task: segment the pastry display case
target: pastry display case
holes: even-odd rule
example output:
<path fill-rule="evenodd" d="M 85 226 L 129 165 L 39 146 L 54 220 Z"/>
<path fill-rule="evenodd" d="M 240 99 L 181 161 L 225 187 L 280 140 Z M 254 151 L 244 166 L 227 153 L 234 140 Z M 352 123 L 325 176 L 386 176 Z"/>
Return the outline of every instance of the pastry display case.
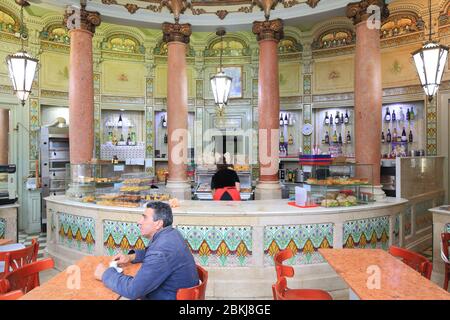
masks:
<path fill-rule="evenodd" d="M 343 163 L 342 164 L 308 165 L 301 165 L 306 179 L 302 185 L 306 189 L 308 196 L 308 203 L 324 207 L 349 207 L 374 202 L 373 179 L 373 170 L 372 165 L 368 164 Z"/>
<path fill-rule="evenodd" d="M 144 172 L 125 173 L 125 165 L 103 164 L 84 164 L 80 165 L 71 165 L 69 170 L 71 175 L 67 183 L 66 195 L 69 199 L 89 203 L 94 203 L 99 205 L 125 207 L 141 207 L 149 201 L 167 201 L 171 199 L 171 195 L 166 191 L 164 187 L 156 186 L 156 181 L 155 177 L 148 175 Z"/>

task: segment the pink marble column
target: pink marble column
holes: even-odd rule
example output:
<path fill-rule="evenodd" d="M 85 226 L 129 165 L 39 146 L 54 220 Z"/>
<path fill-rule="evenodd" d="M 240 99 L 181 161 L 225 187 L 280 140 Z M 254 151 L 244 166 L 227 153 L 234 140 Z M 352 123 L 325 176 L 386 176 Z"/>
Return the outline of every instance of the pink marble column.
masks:
<path fill-rule="evenodd" d="M 164 23 L 162 27 L 164 36 L 164 41 L 168 42 L 168 56 L 167 95 L 167 116 L 168 138 L 168 167 L 169 173 L 167 187 L 174 197 L 184 199 L 191 199 L 190 188 L 186 171 L 187 165 L 188 127 L 188 97 L 186 61 L 186 51 L 191 33 L 191 28 L 189 24 L 177 24 Z"/>
<path fill-rule="evenodd" d="M 0 165 L 5 165 L 9 163 L 8 157 L 9 151 L 9 141 L 8 143 L 9 137 L 9 110 L 7 109 L 0 108 Z"/>
<path fill-rule="evenodd" d="M 381 18 L 384 19 L 390 14 L 383 0 L 370 0 L 349 4 L 347 8 L 347 16 L 352 19 L 356 28 L 355 73 L 355 90 L 354 94 L 355 104 L 354 114 L 355 124 L 355 132 L 354 136 L 355 146 L 355 155 L 357 163 L 373 165 L 373 185 L 376 187 L 380 186 L 380 172 L 381 150 L 380 140 L 382 128 L 382 85 L 381 62 L 380 39 L 380 30 L 374 27 L 368 19 L 370 16 L 367 12 L 368 6 L 373 5 L 378 5 L 381 10 Z M 358 174 L 370 174 L 369 172 L 362 170 Z"/>
<path fill-rule="evenodd" d="M 93 155 L 94 143 L 94 99 L 93 76 L 93 49 L 92 40 L 96 25 L 100 25 L 100 15 L 95 12 L 90 12 L 82 8 L 78 17 L 73 18 L 73 15 L 66 13 L 64 21 L 69 21 L 73 22 L 73 27 L 69 32 L 71 40 L 70 50 L 69 83 L 69 120 L 70 160 L 71 164 L 81 164 L 91 160 Z"/>
<path fill-rule="evenodd" d="M 260 176 L 256 191 L 256 199 L 272 199 L 281 198 L 281 188 L 278 177 L 279 159 L 279 113 L 280 105 L 278 67 L 278 42 L 283 36 L 283 23 L 281 19 L 261 22 L 254 22 L 253 27 L 253 31 L 257 36 L 259 44 L 259 80 L 258 97 L 259 131 L 258 135 L 259 143 L 259 154 Z"/>

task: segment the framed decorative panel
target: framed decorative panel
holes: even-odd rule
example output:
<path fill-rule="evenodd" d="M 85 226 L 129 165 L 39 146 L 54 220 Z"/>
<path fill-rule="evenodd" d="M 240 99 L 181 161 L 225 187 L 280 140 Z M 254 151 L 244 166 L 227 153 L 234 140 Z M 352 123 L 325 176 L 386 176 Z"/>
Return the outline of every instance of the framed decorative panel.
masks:
<path fill-rule="evenodd" d="M 55 91 L 69 92 L 69 55 L 61 53 L 55 53 L 46 51 L 41 54 L 40 59 L 40 64 L 42 67 L 39 72 L 40 78 L 40 88 Z"/>
<path fill-rule="evenodd" d="M 405 237 L 408 236 L 410 236 L 412 233 L 412 210 L 411 206 L 408 206 L 405 212 L 404 217 L 405 222 L 404 223 L 404 231 Z"/>
<path fill-rule="evenodd" d="M 94 136 L 95 154 L 97 159 L 101 158 L 100 152 L 101 146 L 101 123 L 100 125 L 101 119 L 101 108 L 99 103 L 94 103 Z"/>
<path fill-rule="evenodd" d="M 252 264 L 252 228 L 245 226 L 188 226 L 178 225 L 177 228 L 182 234 L 186 241 L 197 263 L 203 266 L 234 267 L 244 267 Z"/>
<path fill-rule="evenodd" d="M 40 119 L 39 121 L 40 110 L 39 99 L 30 99 L 29 108 L 29 148 L 30 146 L 29 159 L 32 160 L 37 160 L 39 157 L 39 141 Z"/>
<path fill-rule="evenodd" d="M 432 213 L 427 210 L 434 207 L 432 199 L 427 200 L 416 204 L 414 213 L 415 212 L 414 216 L 415 220 L 415 232 L 417 232 L 421 230 L 432 226 Z"/>
<path fill-rule="evenodd" d="M 319 248 L 333 248 L 333 224 L 329 223 L 325 224 L 313 224 L 301 225 L 279 226 L 266 226 L 264 229 L 264 265 L 273 265 L 274 255 L 278 252 L 287 248 L 291 249 L 295 255 L 286 262 L 291 265 L 313 264 L 324 262 L 323 258 L 318 251 Z"/>
<path fill-rule="evenodd" d="M 77 216 L 65 213 L 57 212 L 59 231 L 59 243 L 67 247 L 72 248 L 91 254 L 94 252 L 95 244 L 95 222 L 93 218 L 87 217 Z"/>
<path fill-rule="evenodd" d="M 350 92 L 354 91 L 354 58 L 340 58 L 334 57 L 324 59 L 316 60 L 313 67 L 314 68 L 313 75 L 313 94 L 324 94 L 346 92 Z"/>
<path fill-rule="evenodd" d="M 385 216 L 381 217 L 348 221 L 344 223 L 344 232 L 343 247 L 346 248 L 380 248 L 387 250 L 389 246 L 389 216 Z"/>
<path fill-rule="evenodd" d="M 144 97 L 146 93 L 146 77 L 145 79 L 146 69 L 144 63 L 136 63 L 123 61 L 109 60 L 105 60 L 102 64 L 102 76 L 101 83 L 102 93 L 117 96 L 123 96 Z"/>
<path fill-rule="evenodd" d="M 0 219 L 0 239 L 1 239 L 5 238 L 6 228 L 6 220 L 1 218 Z"/>
<path fill-rule="evenodd" d="M 312 122 L 312 108 L 311 104 L 304 104 L 303 107 L 303 123 L 306 124 L 311 124 Z M 306 136 L 304 134 L 303 139 L 303 153 L 306 154 L 311 154 L 312 148 L 312 135 Z"/>
<path fill-rule="evenodd" d="M 427 156 L 437 156 L 437 121 L 438 123 L 437 114 L 437 103 L 435 98 L 430 102 L 427 101 L 426 108 L 426 138 Z"/>
<path fill-rule="evenodd" d="M 294 96 L 301 95 L 302 88 L 301 75 L 301 65 L 298 63 L 279 63 L 279 78 L 280 92 L 280 96 Z"/>
<path fill-rule="evenodd" d="M 103 225 L 103 243 L 104 253 L 110 256 L 117 254 L 118 252 L 127 253 L 131 250 L 143 250 L 149 244 L 149 240 L 141 236 L 141 234 L 137 223 L 116 221 L 110 220 L 104 220 Z"/>

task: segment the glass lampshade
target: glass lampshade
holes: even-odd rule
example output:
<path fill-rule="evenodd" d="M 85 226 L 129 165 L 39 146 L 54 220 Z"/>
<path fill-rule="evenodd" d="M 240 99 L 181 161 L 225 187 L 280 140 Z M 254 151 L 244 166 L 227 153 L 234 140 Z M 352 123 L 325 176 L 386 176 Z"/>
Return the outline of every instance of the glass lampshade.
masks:
<path fill-rule="evenodd" d="M 14 91 L 23 106 L 28 97 L 31 92 L 32 85 L 37 67 L 38 60 L 34 58 L 30 55 L 24 51 L 20 51 L 15 54 L 7 56 L 6 60 L 8 67 L 9 75 L 11 79 L 13 86 Z"/>
<path fill-rule="evenodd" d="M 232 78 L 228 76 L 222 71 L 220 71 L 210 79 L 213 93 L 214 95 L 215 103 L 221 107 L 227 104 L 231 87 Z"/>

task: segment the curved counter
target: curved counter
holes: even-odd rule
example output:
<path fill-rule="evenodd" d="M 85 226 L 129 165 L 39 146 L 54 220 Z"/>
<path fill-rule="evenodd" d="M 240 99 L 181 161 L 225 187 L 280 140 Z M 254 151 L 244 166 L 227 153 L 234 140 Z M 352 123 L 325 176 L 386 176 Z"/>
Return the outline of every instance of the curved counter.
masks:
<path fill-rule="evenodd" d="M 209 271 L 207 296 L 213 298 L 268 298 L 272 297 L 271 286 L 276 279 L 272 256 L 280 250 L 290 247 L 296 255 L 288 262 L 295 267 L 296 276 L 288 282 L 292 288 L 320 288 L 330 291 L 335 297 L 348 294 L 344 283 L 318 253 L 318 248 L 388 248 L 391 244 L 403 246 L 403 221 L 407 200 L 388 198 L 382 202 L 352 207 L 302 209 L 288 205 L 286 200 L 266 200 L 242 202 L 232 202 L 180 201 L 180 207 L 173 209 L 175 226 L 184 236 L 197 262 Z M 69 200 L 63 196 L 47 197 L 47 253 L 55 259 L 56 267 L 61 270 L 86 255 L 112 255 L 121 250 L 143 249 L 148 241 L 141 238 L 137 223 L 143 208 L 120 208 L 81 203 Z"/>

